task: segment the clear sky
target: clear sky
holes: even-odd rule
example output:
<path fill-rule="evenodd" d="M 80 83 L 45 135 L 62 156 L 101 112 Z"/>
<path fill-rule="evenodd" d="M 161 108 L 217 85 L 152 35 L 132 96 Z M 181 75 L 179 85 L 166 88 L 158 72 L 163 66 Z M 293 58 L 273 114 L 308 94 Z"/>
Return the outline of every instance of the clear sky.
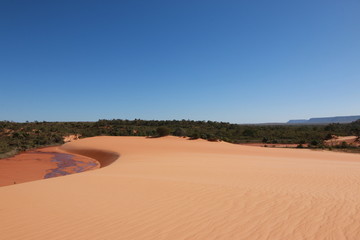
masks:
<path fill-rule="evenodd" d="M 360 114 L 360 0 L 310 0 L 258 1 L 254 0 L 218 1 L 206 0 L 142 1 L 138 0 L 120 1 L 75 1 L 0 0 L 0 120 L 27 121 L 92 121 L 100 119 L 181 119 L 227 121 L 237 123 L 280 122 L 300 118 Z"/>

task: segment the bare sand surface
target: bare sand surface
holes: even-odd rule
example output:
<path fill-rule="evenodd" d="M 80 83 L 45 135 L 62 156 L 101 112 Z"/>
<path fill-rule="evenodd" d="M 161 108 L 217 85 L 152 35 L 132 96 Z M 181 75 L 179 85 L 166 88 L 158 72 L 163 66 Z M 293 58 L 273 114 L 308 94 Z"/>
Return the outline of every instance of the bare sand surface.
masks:
<path fill-rule="evenodd" d="M 209 142 L 202 140 L 189 140 L 173 137 L 158 138 L 124 137 L 93 137 L 66 144 L 61 149 L 75 153 L 82 153 L 95 158 L 107 166 L 94 171 L 3 187 L 0 188 L 0 238 L 12 240 L 21 239 L 75 239 L 79 240 L 98 239 L 172 239 L 288 239 L 360 239 L 360 155 L 354 154 L 312 150 L 251 147 L 220 142 Z"/>
<path fill-rule="evenodd" d="M 45 147 L 21 153 L 13 157 L 0 159 L 0 187 L 48 178 L 66 175 L 96 169 L 100 167 L 99 163 L 95 160 L 81 155 L 68 154 L 56 147 Z"/>
<path fill-rule="evenodd" d="M 358 137 L 356 136 L 334 136 L 333 138 L 325 141 L 325 145 L 332 146 L 340 145 L 345 142 L 347 144 L 351 146 L 360 146 L 360 142 Z"/>

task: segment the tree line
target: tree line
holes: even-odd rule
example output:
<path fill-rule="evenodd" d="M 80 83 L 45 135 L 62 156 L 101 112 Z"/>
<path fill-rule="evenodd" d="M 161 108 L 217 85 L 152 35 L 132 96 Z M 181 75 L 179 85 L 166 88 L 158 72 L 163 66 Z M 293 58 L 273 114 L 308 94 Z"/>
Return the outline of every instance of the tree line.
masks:
<path fill-rule="evenodd" d="M 333 135 L 343 136 L 352 135 L 360 136 L 360 120 L 349 124 L 307 125 L 250 125 L 234 124 L 226 122 L 181 120 L 168 120 L 164 121 L 152 120 L 140 120 L 142 119 L 128 120 L 116 119 L 110 120 L 102 119 L 95 122 L 52 122 L 40 121 L 20 123 L 9 121 L 0 121 L 0 154 L 13 153 L 43 146 L 58 145 L 63 143 L 63 136 L 79 134 L 82 138 L 96 136 L 162 136 L 170 134 L 176 136 L 185 136 L 194 139 L 200 138 L 212 141 L 222 140 L 232 143 L 245 143 L 260 142 L 272 144 L 278 143 L 289 144 L 308 144 L 314 147 L 320 147 L 323 141 Z"/>

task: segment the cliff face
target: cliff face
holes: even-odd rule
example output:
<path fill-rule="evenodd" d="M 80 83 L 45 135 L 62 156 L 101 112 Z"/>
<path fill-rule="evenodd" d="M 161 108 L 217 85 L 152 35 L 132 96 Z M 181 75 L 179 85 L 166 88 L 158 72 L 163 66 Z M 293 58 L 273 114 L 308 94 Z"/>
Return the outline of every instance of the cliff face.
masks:
<path fill-rule="evenodd" d="M 303 124 L 307 122 L 309 120 L 303 119 L 299 119 L 295 120 L 290 120 L 286 123 L 291 124 Z"/>
<path fill-rule="evenodd" d="M 341 116 L 331 117 L 315 118 L 311 118 L 308 120 L 303 119 L 297 120 L 291 120 L 286 123 L 291 124 L 319 124 L 338 123 L 349 123 L 360 119 L 360 115 L 355 115 L 357 116 Z"/>

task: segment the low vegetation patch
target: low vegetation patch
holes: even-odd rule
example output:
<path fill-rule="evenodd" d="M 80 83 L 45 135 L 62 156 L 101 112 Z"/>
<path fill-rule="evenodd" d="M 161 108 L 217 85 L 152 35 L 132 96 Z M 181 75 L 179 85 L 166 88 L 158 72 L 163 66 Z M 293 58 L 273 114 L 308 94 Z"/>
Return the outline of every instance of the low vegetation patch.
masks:
<path fill-rule="evenodd" d="M 167 136 L 171 133 L 170 132 L 169 128 L 165 127 L 158 127 L 156 130 L 157 133 L 159 137 L 162 137 Z"/>

